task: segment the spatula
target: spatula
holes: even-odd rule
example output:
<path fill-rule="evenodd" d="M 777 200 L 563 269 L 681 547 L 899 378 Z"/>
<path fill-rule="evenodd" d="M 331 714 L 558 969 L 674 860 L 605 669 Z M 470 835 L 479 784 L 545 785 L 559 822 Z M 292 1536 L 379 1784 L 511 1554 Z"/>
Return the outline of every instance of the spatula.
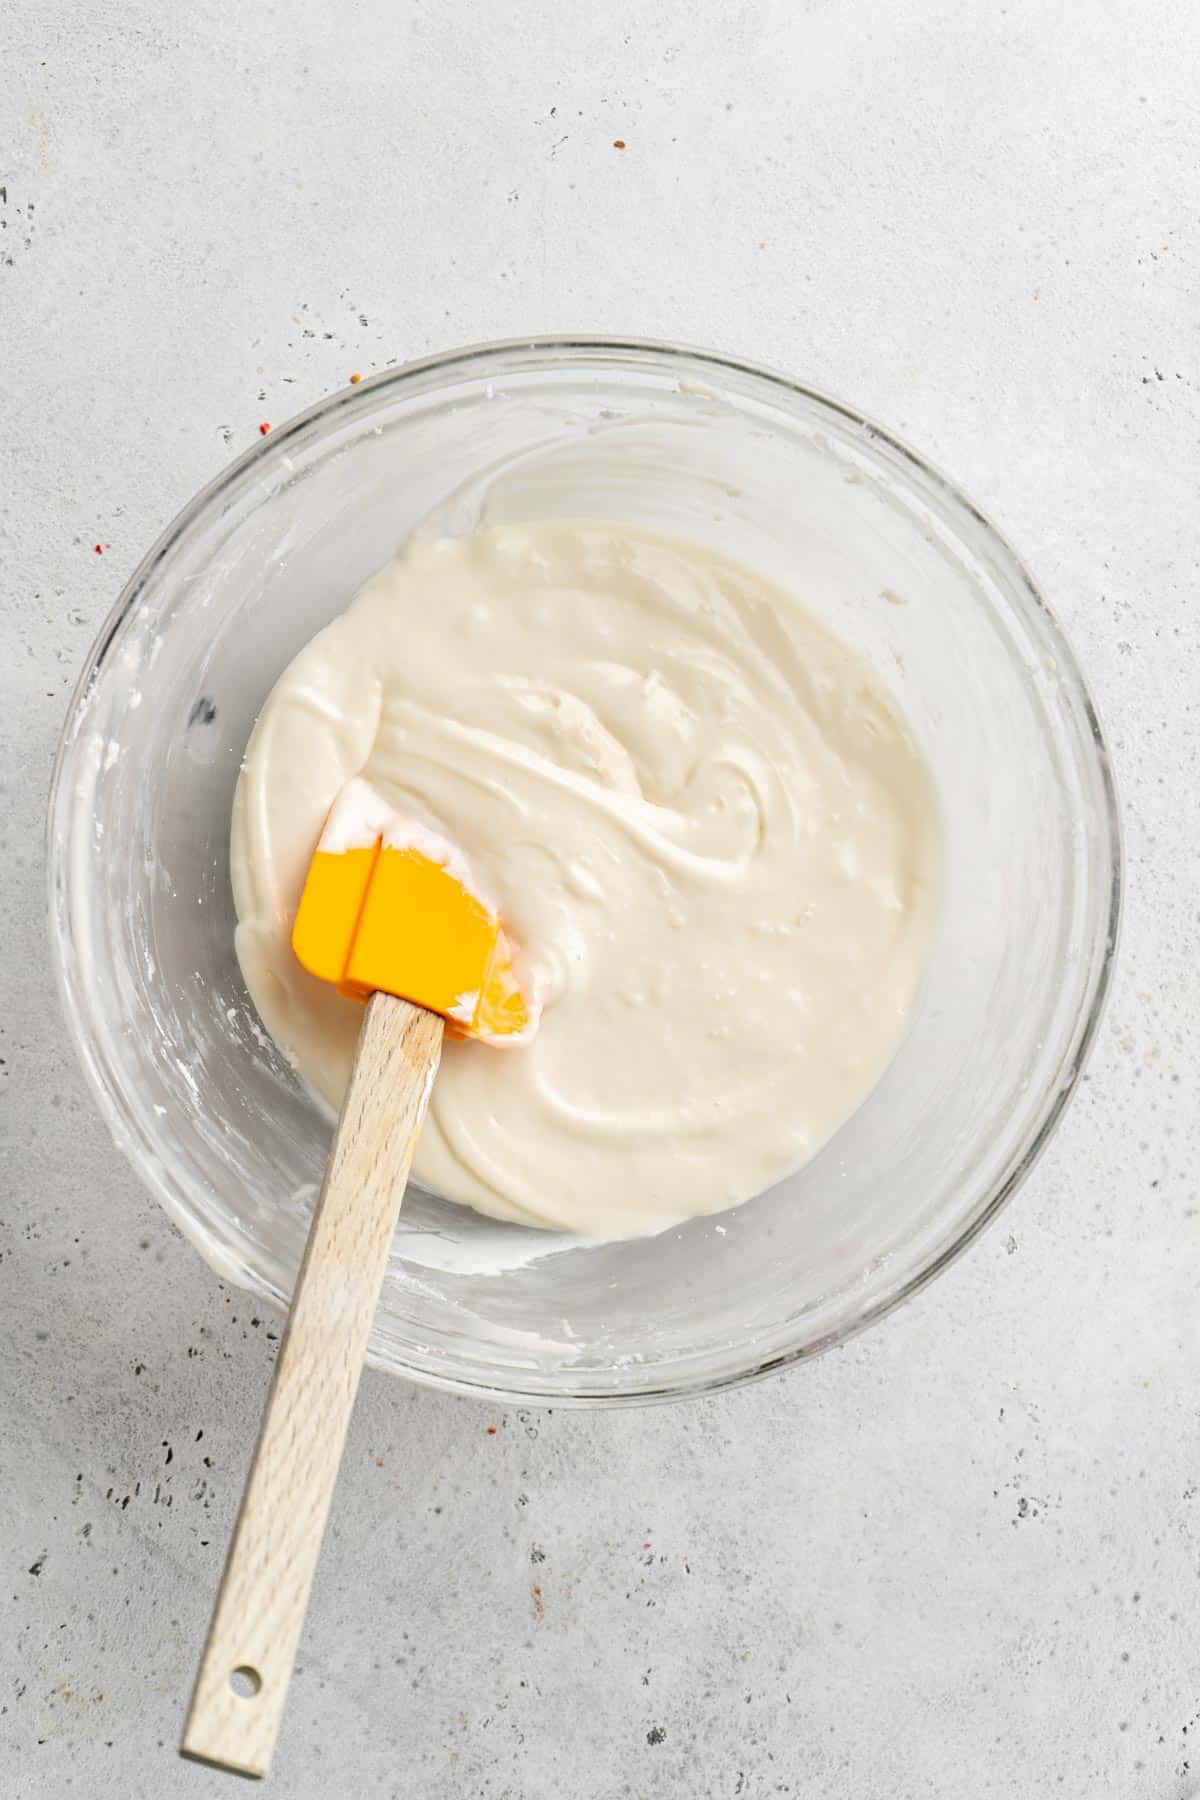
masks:
<path fill-rule="evenodd" d="M 393 812 L 369 784 L 355 780 L 336 800 L 312 860 L 293 928 L 292 949 L 308 971 L 366 1003 L 353 1069 L 306 1246 L 183 1735 L 183 1754 L 251 1776 L 265 1776 L 270 1763 L 367 1343 L 412 1156 L 442 1050 L 443 1032 L 512 1044 L 531 1034 L 537 1024 L 517 985 L 511 951 L 495 909 L 477 889 L 463 855 L 441 837 Z"/>

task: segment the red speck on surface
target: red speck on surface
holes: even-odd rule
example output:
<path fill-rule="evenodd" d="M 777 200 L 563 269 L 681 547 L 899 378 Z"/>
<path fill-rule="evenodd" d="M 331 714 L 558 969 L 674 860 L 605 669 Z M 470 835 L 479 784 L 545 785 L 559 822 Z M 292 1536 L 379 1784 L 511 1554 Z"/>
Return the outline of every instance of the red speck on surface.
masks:
<path fill-rule="evenodd" d="M 644 1542 L 643 1547 L 647 1549 L 652 1548 L 652 1542 L 648 1540 Z"/>
<path fill-rule="evenodd" d="M 270 424 L 266 422 L 261 422 L 259 426 L 260 435 L 264 436 L 268 434 L 271 428 Z"/>
<path fill-rule="evenodd" d="M 99 555 L 103 554 L 103 547 L 100 543 L 94 544 L 94 552 Z"/>
<path fill-rule="evenodd" d="M 488 1435 L 497 1435 L 497 1428 L 494 1426 L 492 1426 L 487 1428 Z"/>
<path fill-rule="evenodd" d="M 619 138 L 613 141 L 613 147 L 619 150 L 626 150 L 626 141 Z"/>

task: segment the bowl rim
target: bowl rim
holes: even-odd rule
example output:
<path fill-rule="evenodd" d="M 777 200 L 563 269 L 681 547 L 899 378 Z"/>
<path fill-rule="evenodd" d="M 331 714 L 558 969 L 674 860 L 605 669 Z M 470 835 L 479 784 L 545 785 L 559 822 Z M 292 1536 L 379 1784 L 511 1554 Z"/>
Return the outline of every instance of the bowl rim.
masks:
<path fill-rule="evenodd" d="M 122 1095 L 105 1070 L 99 1025 L 70 966 L 70 882 L 67 773 L 79 740 L 87 699 L 151 578 L 210 507 L 231 497 L 319 422 L 327 427 L 363 408 L 364 397 L 516 355 L 565 363 L 573 356 L 645 357 L 662 365 L 698 365 L 720 375 L 747 376 L 836 417 L 886 447 L 936 498 L 975 522 L 1012 580 L 1007 601 L 1018 608 L 1055 660 L 1057 678 L 1098 778 L 1103 813 L 1097 824 L 1110 849 L 1107 902 L 1097 887 L 1097 920 L 1087 952 L 1092 964 L 1058 1064 L 1044 1082 L 1043 1103 L 991 1190 L 945 1245 L 925 1265 L 887 1289 L 864 1311 L 821 1337 L 717 1375 L 679 1377 L 642 1389 L 556 1391 L 471 1378 L 407 1360 L 403 1353 L 368 1351 L 368 1362 L 424 1386 L 518 1406 L 589 1408 L 646 1405 L 719 1393 L 757 1381 L 847 1342 L 917 1295 L 969 1248 L 1011 1199 L 1043 1154 L 1082 1076 L 1102 1018 L 1118 953 L 1123 906 L 1124 854 L 1116 779 L 1099 714 L 1072 647 L 1026 565 L 986 513 L 938 468 L 897 435 L 858 409 L 774 367 L 691 344 L 631 336 L 564 333 L 489 340 L 399 363 L 320 399 L 253 444 L 206 483 L 178 512 L 136 566 L 93 640 L 70 698 L 54 760 L 47 806 L 46 865 L 51 957 L 59 1000 L 75 1053 L 113 1141 L 188 1241 L 208 1260 L 192 1200 L 122 1119 Z M 228 1276 L 272 1305 L 288 1303 L 258 1272 L 243 1264 Z M 1104 951 L 1095 953 L 1104 929 Z"/>

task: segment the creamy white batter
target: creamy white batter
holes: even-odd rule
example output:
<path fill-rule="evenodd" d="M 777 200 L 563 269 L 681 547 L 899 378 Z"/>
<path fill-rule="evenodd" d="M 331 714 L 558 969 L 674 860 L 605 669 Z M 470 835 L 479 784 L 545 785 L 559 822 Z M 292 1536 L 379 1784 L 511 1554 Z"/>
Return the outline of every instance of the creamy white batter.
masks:
<path fill-rule="evenodd" d="M 289 929 L 309 859 L 334 796 L 361 773 L 392 803 L 464 849 L 520 946 L 519 975 L 545 1008 L 533 1043 L 512 1049 L 448 1042 L 414 1165 L 422 1184 L 498 1218 L 606 1237 L 644 1233 L 748 1198 L 814 1154 L 865 1095 L 897 1044 L 919 980 L 937 903 L 941 834 L 925 762 L 870 671 L 786 593 L 711 551 L 613 524 L 549 522 L 430 542 L 419 540 L 293 661 L 269 696 L 251 740 L 235 803 L 232 846 L 238 958 L 262 1019 L 303 1075 L 335 1106 L 346 1084 L 361 1009 L 303 973 L 290 951 Z"/>

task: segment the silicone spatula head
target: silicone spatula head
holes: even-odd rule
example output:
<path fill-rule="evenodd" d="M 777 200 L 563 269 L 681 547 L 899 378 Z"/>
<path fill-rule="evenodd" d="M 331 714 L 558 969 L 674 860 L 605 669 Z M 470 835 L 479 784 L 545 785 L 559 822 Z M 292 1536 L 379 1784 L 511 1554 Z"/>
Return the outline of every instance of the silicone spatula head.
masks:
<path fill-rule="evenodd" d="M 293 952 L 306 970 L 361 1001 L 377 990 L 391 993 L 444 1016 L 451 1033 L 497 1043 L 526 1041 L 536 1027 L 536 1016 L 522 994 L 515 975 L 512 952 L 497 913 L 474 882 L 465 857 L 446 840 L 394 810 L 368 782 L 356 778 L 342 790 L 332 808 L 308 871 L 292 933 Z"/>

